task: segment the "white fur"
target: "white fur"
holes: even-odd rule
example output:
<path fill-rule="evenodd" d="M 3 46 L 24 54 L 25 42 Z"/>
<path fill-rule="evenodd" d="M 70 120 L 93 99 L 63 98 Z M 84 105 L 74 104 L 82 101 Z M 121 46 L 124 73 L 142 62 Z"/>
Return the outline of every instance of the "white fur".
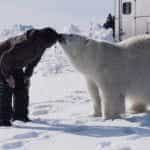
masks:
<path fill-rule="evenodd" d="M 150 36 L 148 35 L 131 38 L 117 44 L 108 43 L 103 41 L 99 42 L 77 35 L 71 35 L 63 34 L 64 39 L 60 43 L 63 48 L 69 57 L 75 67 L 84 75 L 87 80 L 88 86 L 91 96 L 94 100 L 94 107 L 95 115 L 98 116 L 103 115 L 104 119 L 115 118 L 121 114 L 125 113 L 125 97 L 131 100 L 133 104 L 133 108 L 138 111 L 138 110 L 146 110 L 143 108 L 150 104 Z M 140 104 L 143 107 L 140 109 Z"/>

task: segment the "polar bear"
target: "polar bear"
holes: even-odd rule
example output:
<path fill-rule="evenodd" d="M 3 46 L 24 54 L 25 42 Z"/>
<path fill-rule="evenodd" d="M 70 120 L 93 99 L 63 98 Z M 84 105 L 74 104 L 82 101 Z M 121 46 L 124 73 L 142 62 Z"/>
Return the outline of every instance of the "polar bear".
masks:
<path fill-rule="evenodd" d="M 70 59 L 75 68 L 84 75 L 87 81 L 89 92 L 94 101 L 94 116 L 102 116 L 106 119 L 112 119 L 117 117 L 125 113 L 125 100 L 128 98 L 133 104 L 132 108 L 136 113 L 140 112 L 145 111 L 150 103 L 150 35 L 146 35 L 130 38 L 124 41 L 117 43 L 111 43 L 103 41 L 98 42 L 87 38 L 83 36 L 71 34 L 59 34 L 59 42 L 62 47 Z"/>

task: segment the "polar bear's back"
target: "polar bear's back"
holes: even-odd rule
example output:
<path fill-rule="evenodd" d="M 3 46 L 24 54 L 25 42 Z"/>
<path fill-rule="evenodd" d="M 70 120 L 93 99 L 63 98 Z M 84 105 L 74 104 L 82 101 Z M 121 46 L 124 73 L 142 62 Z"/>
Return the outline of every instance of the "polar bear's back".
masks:
<path fill-rule="evenodd" d="M 133 37 L 118 43 L 119 46 L 127 51 L 127 55 L 128 73 L 128 80 L 130 81 L 130 85 L 127 90 L 128 96 L 134 97 L 135 100 L 141 99 L 143 102 L 149 101 L 150 97 L 150 91 L 149 93 L 150 85 L 150 35 L 141 35 L 143 36 L 139 36 Z"/>
<path fill-rule="evenodd" d="M 129 48 L 130 47 L 134 48 L 135 46 L 136 49 L 141 48 L 139 49 L 143 48 L 141 49 L 145 48 L 143 49 L 148 48 L 150 48 L 150 35 L 138 35 L 140 36 L 135 36 L 122 41 L 118 43 L 117 44 L 122 47 L 125 48 Z"/>

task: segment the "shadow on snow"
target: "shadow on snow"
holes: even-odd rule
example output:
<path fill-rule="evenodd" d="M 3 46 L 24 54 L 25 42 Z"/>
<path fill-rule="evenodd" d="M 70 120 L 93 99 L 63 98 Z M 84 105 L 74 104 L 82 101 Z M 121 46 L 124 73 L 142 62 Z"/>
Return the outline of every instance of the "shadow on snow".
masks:
<path fill-rule="evenodd" d="M 137 127 L 126 127 L 108 126 L 102 126 L 82 125 L 72 124 L 60 123 L 60 121 L 58 120 L 38 120 L 38 119 L 33 121 L 31 125 L 30 124 L 22 125 L 15 125 L 16 128 L 29 129 L 33 130 L 46 131 L 56 131 L 73 134 L 82 136 L 99 137 L 113 137 L 126 136 L 134 134 L 141 137 L 146 136 L 150 136 L 150 116 L 148 115 L 144 115 L 146 116 L 137 116 L 125 119 L 131 122 L 140 122 L 141 124 L 141 126 Z M 36 124 L 36 125 L 35 127 L 34 124 Z M 39 126 L 37 126 L 38 125 L 39 123 Z M 45 126 L 40 126 L 43 125 Z M 149 127 L 146 126 L 148 125 Z"/>

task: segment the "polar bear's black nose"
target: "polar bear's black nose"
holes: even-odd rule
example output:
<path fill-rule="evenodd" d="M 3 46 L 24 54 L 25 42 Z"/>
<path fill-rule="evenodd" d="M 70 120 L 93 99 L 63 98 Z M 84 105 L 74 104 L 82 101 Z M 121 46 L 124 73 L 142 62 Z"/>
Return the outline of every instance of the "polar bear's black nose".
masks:
<path fill-rule="evenodd" d="M 58 37 L 59 42 L 64 43 L 65 43 L 65 39 L 63 35 L 64 34 L 59 34 Z"/>

